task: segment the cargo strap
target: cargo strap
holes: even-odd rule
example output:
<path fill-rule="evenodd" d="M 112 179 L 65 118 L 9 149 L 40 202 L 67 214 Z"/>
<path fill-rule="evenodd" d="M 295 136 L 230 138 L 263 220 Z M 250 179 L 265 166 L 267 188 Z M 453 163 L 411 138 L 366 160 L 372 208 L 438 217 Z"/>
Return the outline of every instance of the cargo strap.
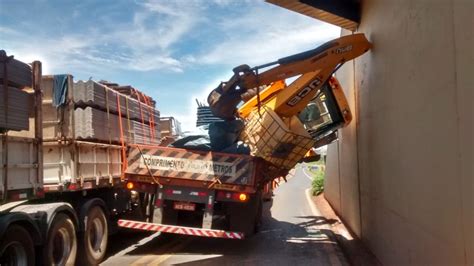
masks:
<path fill-rule="evenodd" d="M 154 182 L 160 186 L 161 186 L 161 184 L 158 179 L 156 179 L 151 170 L 147 162 L 144 157 L 144 155 L 140 147 L 137 144 L 136 148 L 137 147 L 140 153 L 140 155 L 143 159 L 143 161 L 147 169 L 149 175 L 153 180 Z"/>
<path fill-rule="evenodd" d="M 120 136 L 120 140 L 122 148 L 122 171 L 121 175 L 122 179 L 124 178 L 125 172 L 128 165 L 127 164 L 126 149 L 124 139 L 123 129 L 122 120 L 121 110 L 120 99 L 118 92 L 116 95 L 117 102 L 118 116 L 119 122 Z"/>
<path fill-rule="evenodd" d="M 150 134 L 151 138 L 150 143 L 151 144 L 154 144 L 155 140 L 154 127 L 154 114 L 153 109 L 150 104 L 149 99 L 148 101 L 147 97 L 143 96 L 144 101 L 148 108 L 149 118 L 149 124 Z M 151 139 L 154 142 L 152 143 Z"/>
<path fill-rule="evenodd" d="M 130 113 L 129 106 L 128 97 L 124 97 L 125 99 L 126 106 L 127 118 L 128 134 L 128 142 L 131 143 L 132 143 L 133 137 L 132 139 L 132 134 L 130 118 Z"/>
<path fill-rule="evenodd" d="M 111 134 L 110 117 L 109 99 L 108 92 L 107 88 L 104 85 L 104 90 L 106 99 L 105 101 L 106 105 L 107 117 L 107 122 L 108 132 L 109 144 L 112 144 Z"/>
<path fill-rule="evenodd" d="M 144 124 L 145 126 L 145 122 L 143 114 L 142 103 L 140 95 L 135 89 L 134 91 L 137 96 L 137 97 L 139 104 L 140 114 L 142 123 L 141 124 L 142 128 L 142 132 L 145 137 L 147 135 L 145 131 Z"/>
<path fill-rule="evenodd" d="M 260 90 L 260 86 L 257 86 L 256 90 L 257 96 L 257 106 L 259 117 L 262 118 L 261 111 L 261 105 Z M 258 67 L 255 71 L 256 79 L 257 83 L 259 83 L 259 80 Z"/>

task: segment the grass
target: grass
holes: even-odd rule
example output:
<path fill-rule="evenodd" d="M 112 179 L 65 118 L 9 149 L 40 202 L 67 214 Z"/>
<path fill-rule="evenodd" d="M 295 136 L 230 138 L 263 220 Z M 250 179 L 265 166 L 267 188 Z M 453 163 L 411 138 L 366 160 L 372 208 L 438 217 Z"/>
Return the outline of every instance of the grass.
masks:
<path fill-rule="evenodd" d="M 325 163 L 321 160 L 316 162 L 307 163 L 307 169 L 310 174 L 311 174 L 312 178 L 312 185 L 311 190 L 313 195 L 317 195 L 321 194 L 324 190 L 324 181 L 325 173 L 321 168 L 324 164 Z"/>
<path fill-rule="evenodd" d="M 320 170 L 313 174 L 312 185 L 311 191 L 312 189 L 312 194 L 316 196 L 320 194 L 324 191 L 324 179 L 325 173 L 322 171 Z"/>

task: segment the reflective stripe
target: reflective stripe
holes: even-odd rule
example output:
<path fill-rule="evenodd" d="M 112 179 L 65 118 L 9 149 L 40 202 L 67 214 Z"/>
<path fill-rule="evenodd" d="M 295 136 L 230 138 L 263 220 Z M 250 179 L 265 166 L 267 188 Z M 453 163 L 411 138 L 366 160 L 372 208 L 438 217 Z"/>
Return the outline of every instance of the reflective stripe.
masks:
<path fill-rule="evenodd" d="M 238 232 L 230 232 L 221 230 L 207 229 L 178 226 L 158 224 L 142 222 L 137 221 L 125 220 L 120 219 L 118 222 L 118 226 L 121 227 L 136 229 L 151 231 L 156 231 L 166 233 L 170 233 L 188 235 L 198 236 L 205 237 L 222 238 L 235 239 L 243 239 L 245 234 Z"/>

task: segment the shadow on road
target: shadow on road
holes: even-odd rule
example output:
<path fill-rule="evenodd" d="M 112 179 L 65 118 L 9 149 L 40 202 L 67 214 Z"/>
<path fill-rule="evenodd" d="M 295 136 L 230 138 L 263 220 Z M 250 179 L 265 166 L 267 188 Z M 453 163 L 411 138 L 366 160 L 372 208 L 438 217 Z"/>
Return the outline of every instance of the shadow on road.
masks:
<path fill-rule="evenodd" d="M 326 265 L 334 264 L 334 260 L 340 263 L 339 257 L 343 254 L 336 254 L 335 244 L 331 235 L 332 231 L 324 229 L 314 229 L 316 227 L 334 222 L 319 216 L 300 216 L 295 218 L 303 220 L 299 223 L 291 223 L 274 219 L 271 215 L 270 210 L 272 201 L 264 203 L 264 222 L 260 232 L 254 236 L 244 240 L 236 240 L 207 238 L 179 235 L 170 235 L 164 234 L 149 241 L 130 251 L 125 255 L 162 255 L 167 254 L 186 255 L 188 262 L 173 262 L 173 264 L 206 265 L 237 264 L 255 264 L 288 265 L 288 263 L 307 264 L 312 264 L 316 263 Z M 190 243 L 177 250 L 171 251 L 167 248 L 163 248 L 168 241 L 179 243 L 185 241 Z"/>

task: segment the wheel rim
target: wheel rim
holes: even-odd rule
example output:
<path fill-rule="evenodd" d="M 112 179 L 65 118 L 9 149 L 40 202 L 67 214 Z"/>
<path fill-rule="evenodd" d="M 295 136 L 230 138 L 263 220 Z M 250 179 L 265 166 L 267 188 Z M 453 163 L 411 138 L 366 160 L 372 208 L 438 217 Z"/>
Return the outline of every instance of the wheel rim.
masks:
<path fill-rule="evenodd" d="M 98 217 L 91 221 L 89 232 L 89 245 L 92 255 L 96 258 L 100 257 L 102 255 L 103 251 L 103 246 L 105 242 L 105 238 L 107 237 L 105 234 L 105 226 L 102 220 Z"/>
<path fill-rule="evenodd" d="M 0 261 L 5 265 L 26 265 L 28 264 L 28 260 L 25 249 L 21 243 L 15 241 L 6 246 L 3 252 L 0 257 Z"/>
<path fill-rule="evenodd" d="M 60 228 L 55 235 L 53 239 L 53 244 L 52 257 L 55 265 L 61 265 L 65 264 L 65 263 L 68 258 L 71 251 L 71 237 L 67 229 L 65 228 Z"/>

